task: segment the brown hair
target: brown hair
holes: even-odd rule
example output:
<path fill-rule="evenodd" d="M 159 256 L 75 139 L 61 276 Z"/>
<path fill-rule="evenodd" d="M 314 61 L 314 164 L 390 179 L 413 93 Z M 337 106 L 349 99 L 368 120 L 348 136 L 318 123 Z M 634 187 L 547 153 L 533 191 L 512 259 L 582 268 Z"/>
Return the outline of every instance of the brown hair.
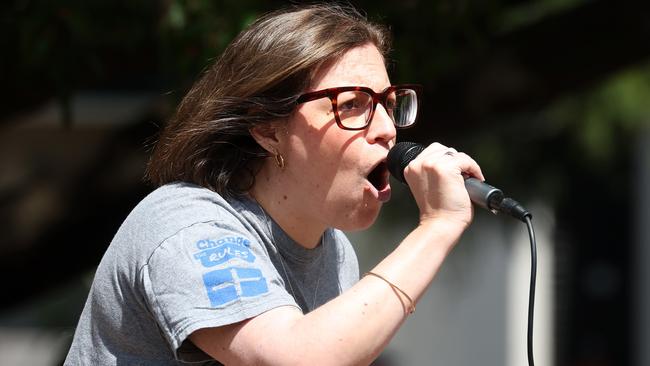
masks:
<path fill-rule="evenodd" d="M 157 186 L 176 181 L 192 182 L 227 196 L 243 193 L 253 186 L 257 162 L 269 155 L 249 134 L 250 128 L 257 125 L 285 119 L 293 112 L 298 96 L 308 88 L 316 71 L 324 64 L 342 56 L 347 50 L 372 42 L 384 56 L 389 50 L 389 35 L 385 28 L 369 22 L 355 9 L 349 6 L 319 4 L 279 10 L 262 16 L 243 31 L 231 42 L 216 62 L 191 89 L 181 102 L 175 114 L 164 128 L 147 167 L 146 177 Z"/>

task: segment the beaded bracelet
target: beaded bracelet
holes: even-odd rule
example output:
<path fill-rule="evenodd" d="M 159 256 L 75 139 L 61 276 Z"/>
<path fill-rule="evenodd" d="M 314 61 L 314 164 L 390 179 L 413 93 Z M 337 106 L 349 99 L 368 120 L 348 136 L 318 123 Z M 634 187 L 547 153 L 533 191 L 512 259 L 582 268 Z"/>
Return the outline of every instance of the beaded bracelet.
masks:
<path fill-rule="evenodd" d="M 368 272 L 364 273 L 364 277 L 369 275 L 374 276 L 384 281 L 391 286 L 391 288 L 400 292 L 409 301 L 408 312 L 410 314 L 414 313 L 415 309 L 416 309 L 415 304 L 412 299 L 408 294 L 388 280 L 382 276 L 373 272 Z"/>

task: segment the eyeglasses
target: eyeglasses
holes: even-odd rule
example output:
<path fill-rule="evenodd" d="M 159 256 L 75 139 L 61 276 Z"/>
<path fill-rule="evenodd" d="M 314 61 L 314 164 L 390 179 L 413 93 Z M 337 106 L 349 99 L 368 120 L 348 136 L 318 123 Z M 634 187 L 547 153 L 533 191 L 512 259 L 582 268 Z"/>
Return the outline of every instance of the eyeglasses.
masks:
<path fill-rule="evenodd" d="M 356 86 L 336 87 L 307 93 L 300 96 L 297 101 L 298 104 L 304 103 L 329 96 L 337 125 L 341 128 L 347 130 L 361 130 L 366 128 L 371 122 L 378 103 L 382 104 L 393 122 L 396 128 L 404 128 L 412 126 L 416 121 L 419 108 L 418 94 L 421 94 L 422 86 L 415 84 L 403 84 L 390 86 L 380 93 L 373 92 L 372 88 Z"/>

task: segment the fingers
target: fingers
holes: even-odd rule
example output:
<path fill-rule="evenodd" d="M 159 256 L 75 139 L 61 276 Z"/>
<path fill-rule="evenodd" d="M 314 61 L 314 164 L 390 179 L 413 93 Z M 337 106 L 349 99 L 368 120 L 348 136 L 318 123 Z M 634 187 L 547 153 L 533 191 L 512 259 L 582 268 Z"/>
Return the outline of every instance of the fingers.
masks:
<path fill-rule="evenodd" d="M 481 170 L 477 163 L 465 153 L 438 143 L 434 143 L 425 148 L 416 158 L 411 161 L 404 171 L 404 176 L 411 190 L 420 210 L 420 223 L 431 222 L 442 219 L 466 227 L 472 220 L 473 210 L 470 198 L 464 184 L 464 179 L 469 176 L 484 180 Z"/>
<path fill-rule="evenodd" d="M 455 170 L 465 178 L 469 177 L 473 177 L 483 181 L 485 180 L 479 165 L 476 161 L 466 154 L 458 151 L 452 147 L 448 147 L 439 143 L 434 143 L 426 147 L 417 158 L 416 164 L 432 165 L 432 168 L 442 168 L 442 166 L 448 167 Z"/>
<path fill-rule="evenodd" d="M 455 160 L 464 178 L 473 177 L 483 181 L 485 180 L 479 165 L 475 160 L 466 154 L 461 152 L 458 152 L 450 154 L 444 154 L 448 157 Z"/>

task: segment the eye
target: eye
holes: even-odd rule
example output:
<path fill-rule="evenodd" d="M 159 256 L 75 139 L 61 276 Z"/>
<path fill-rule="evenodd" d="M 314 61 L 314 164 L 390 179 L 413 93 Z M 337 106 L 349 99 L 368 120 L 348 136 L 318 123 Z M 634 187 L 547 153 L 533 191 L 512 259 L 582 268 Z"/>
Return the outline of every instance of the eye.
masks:
<path fill-rule="evenodd" d="M 351 93 L 344 93 L 339 96 L 338 107 L 339 111 L 351 111 L 359 109 L 365 109 L 368 104 L 367 100 L 368 98 L 358 93 L 349 92 Z"/>

